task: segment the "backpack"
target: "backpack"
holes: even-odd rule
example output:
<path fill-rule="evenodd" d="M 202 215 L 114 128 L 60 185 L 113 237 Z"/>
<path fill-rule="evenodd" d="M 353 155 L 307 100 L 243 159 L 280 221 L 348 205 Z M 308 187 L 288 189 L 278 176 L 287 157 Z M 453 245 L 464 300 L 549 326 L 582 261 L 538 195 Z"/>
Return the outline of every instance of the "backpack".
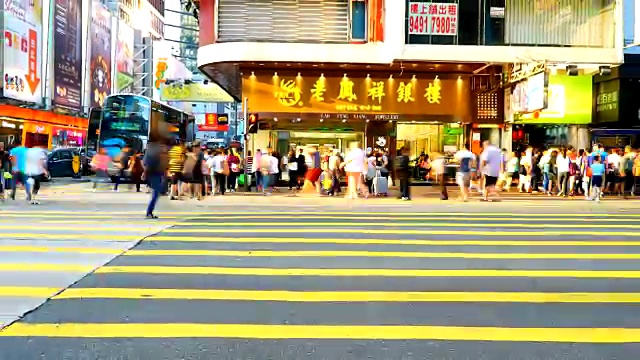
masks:
<path fill-rule="evenodd" d="M 184 163 L 182 172 L 185 177 L 189 178 L 193 176 L 193 173 L 195 168 L 197 164 L 197 160 L 194 154 L 188 154 L 186 158 Z"/>
<path fill-rule="evenodd" d="M 579 168 L 576 162 L 571 161 L 569 165 L 569 175 L 572 176 L 576 176 L 579 172 Z"/>

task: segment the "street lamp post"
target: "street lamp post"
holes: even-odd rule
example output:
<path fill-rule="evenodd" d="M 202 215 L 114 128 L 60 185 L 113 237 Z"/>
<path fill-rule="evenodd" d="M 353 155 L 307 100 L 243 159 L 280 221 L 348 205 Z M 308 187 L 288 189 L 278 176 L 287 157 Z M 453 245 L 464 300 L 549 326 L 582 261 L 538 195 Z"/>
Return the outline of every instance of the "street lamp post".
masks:
<path fill-rule="evenodd" d="M 249 138 L 248 129 L 248 125 L 247 121 L 248 117 L 248 98 L 245 97 L 243 100 L 243 116 L 245 124 L 244 129 L 244 138 L 243 155 L 244 167 L 243 165 L 245 178 L 244 185 L 244 191 L 247 192 L 249 191 L 250 183 L 251 180 L 249 176 L 249 172 L 247 159 L 248 155 L 248 136 Z"/>

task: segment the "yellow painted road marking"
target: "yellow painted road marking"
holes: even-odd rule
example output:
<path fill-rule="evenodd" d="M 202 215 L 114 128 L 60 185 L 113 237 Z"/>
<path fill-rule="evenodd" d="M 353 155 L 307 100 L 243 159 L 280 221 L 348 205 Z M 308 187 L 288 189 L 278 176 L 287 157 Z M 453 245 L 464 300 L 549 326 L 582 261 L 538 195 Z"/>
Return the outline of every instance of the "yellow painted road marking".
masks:
<path fill-rule="evenodd" d="M 130 232 L 142 232 L 146 231 L 150 228 L 153 228 L 154 226 L 147 222 L 146 226 L 136 227 L 111 227 L 113 226 L 105 227 L 80 227 L 58 226 L 45 226 L 41 224 L 34 226 L 33 224 L 27 225 L 0 225 L 0 230 L 36 230 L 40 231 L 47 230 L 60 230 L 87 231 L 93 231 L 97 230 L 102 231 Z"/>
<path fill-rule="evenodd" d="M 202 275 L 236 275 L 259 276 L 320 276 L 351 277 L 464 277 L 535 277 L 554 278 L 558 277 L 579 278 L 628 278 L 633 279 L 640 278 L 640 270 L 604 270 L 600 271 L 588 270 L 504 270 L 482 269 L 447 270 L 425 269 L 369 269 L 347 268 L 349 269 L 297 268 L 219 267 L 178 266 L 171 267 L 167 266 L 105 266 L 97 269 L 95 273 L 106 274 L 110 273 L 145 274 L 179 274 Z"/>
<path fill-rule="evenodd" d="M 400 245 L 422 245 L 451 246 L 462 245 L 485 246 L 640 246 L 640 241 L 575 241 L 569 240 L 565 241 L 547 240 L 413 240 L 391 239 L 372 239 L 308 238 L 284 238 L 280 237 L 276 238 L 272 237 L 257 238 L 249 237 L 224 237 L 226 238 L 214 237 L 174 236 L 152 236 L 147 241 L 205 242 L 228 243 L 289 243 L 312 244 L 362 244 L 366 245 L 373 244 Z"/>
<path fill-rule="evenodd" d="M 34 287 L 0 287 L 0 297 L 49 297 L 55 294 L 61 290 L 60 288 Z"/>
<path fill-rule="evenodd" d="M 3 213 L 1 218 L 28 218 L 33 220 L 37 220 L 37 218 L 50 219 L 67 219 L 70 217 L 77 219 L 112 219 L 116 220 L 127 219 L 131 219 L 132 214 L 128 214 L 114 213 L 110 215 L 91 215 L 79 214 L 75 212 L 71 212 L 67 215 L 61 214 L 60 215 L 54 214 L 48 214 L 26 213 L 21 212 L 19 213 Z M 180 219 L 192 215 L 185 213 L 184 216 L 165 216 L 163 215 L 162 219 Z"/>
<path fill-rule="evenodd" d="M 86 240 L 101 240 L 124 241 L 140 240 L 144 236 L 140 235 L 97 234 L 87 232 L 84 234 L 73 234 L 61 233 L 57 234 L 35 233 L 0 233 L 1 239 L 48 239 L 59 240 L 63 239 Z"/>
<path fill-rule="evenodd" d="M 50 247 L 28 246 L 0 246 L 0 252 L 35 252 L 39 253 L 58 252 L 85 253 L 83 254 L 121 254 L 124 250 L 117 249 L 101 248 L 94 248 L 86 247 L 88 248 L 76 247 Z"/>
<path fill-rule="evenodd" d="M 594 236 L 613 237 L 611 236 L 640 237 L 640 231 L 625 232 L 599 231 L 572 231 L 568 230 L 552 231 L 509 231 L 499 230 L 487 231 L 465 230 L 436 230 L 432 229 L 418 230 L 394 229 L 369 229 L 331 228 L 291 228 L 292 224 L 287 222 L 287 228 L 226 228 L 222 227 L 218 228 L 209 227 L 205 228 L 171 228 L 163 230 L 164 233 L 211 233 L 224 234 L 289 233 L 298 233 L 302 232 L 322 234 L 332 233 L 367 234 L 389 234 L 393 235 L 398 234 L 421 235 L 459 235 L 482 236 L 540 236 L 563 235 Z"/>
<path fill-rule="evenodd" d="M 510 222 L 523 221 L 523 218 L 507 217 L 485 217 L 480 214 L 469 214 L 463 218 L 451 216 L 396 216 L 383 217 L 377 216 L 351 216 L 347 215 L 341 216 L 324 216 L 326 215 L 310 216 L 306 215 L 302 216 L 296 216 L 294 220 L 373 220 L 377 223 L 383 222 L 400 221 L 424 221 L 445 220 L 458 221 L 462 220 L 467 221 L 505 221 Z M 547 222 L 570 221 L 574 223 L 592 223 L 593 221 L 610 222 L 614 223 L 621 222 L 629 222 L 638 223 L 640 219 L 634 218 L 625 219 L 623 218 L 605 218 L 601 219 L 585 218 L 573 218 L 569 219 L 560 217 L 549 217 L 537 218 L 527 218 L 526 221 L 537 222 Z M 234 215 L 228 216 L 222 212 L 221 217 L 198 217 L 199 220 L 210 220 L 214 223 L 221 220 L 260 220 L 283 219 L 283 216 L 272 216 L 256 215 L 238 216 Z"/>
<path fill-rule="evenodd" d="M 394 213 L 390 212 L 370 211 L 365 212 L 351 211 L 268 211 L 266 212 L 260 212 L 260 215 L 324 215 L 343 215 L 352 216 L 356 215 L 393 217 L 420 216 L 493 216 L 518 217 L 526 218 L 533 217 L 560 217 L 573 218 L 577 216 L 584 217 L 597 217 L 604 218 L 617 217 L 624 218 L 631 217 L 640 218 L 640 213 L 547 213 L 525 213 L 503 212 L 400 212 Z M 61 215 L 66 217 L 85 214 L 96 215 L 139 215 L 140 211 L 61 211 L 20 211 L 13 214 L 44 215 Z M 163 215 L 192 216 L 197 216 L 201 218 L 220 219 L 220 215 L 228 216 L 237 215 L 247 216 L 253 214 L 249 212 L 229 211 L 228 212 L 221 209 L 218 216 L 212 216 L 210 211 L 196 211 L 192 212 L 182 211 L 172 211 L 162 212 Z"/>
<path fill-rule="evenodd" d="M 137 250 L 133 249 L 123 255 L 128 256 L 212 256 L 235 257 L 385 257 L 408 258 L 455 258 L 478 259 L 579 259 L 602 260 L 636 260 L 640 259 L 640 254 L 630 254 L 626 253 L 618 254 L 597 254 L 591 253 L 581 254 L 571 253 L 567 254 L 557 253 L 466 253 L 444 252 L 385 252 L 363 251 L 285 251 L 251 250 L 234 251 L 228 250 Z"/>
<path fill-rule="evenodd" d="M 211 223 L 195 222 L 181 222 L 176 225 L 188 227 L 215 227 L 215 228 L 232 226 L 253 227 L 334 227 L 338 228 L 345 227 L 459 227 L 463 226 L 467 228 L 533 228 L 538 229 L 542 227 L 547 228 L 585 228 L 584 224 L 577 223 L 557 224 L 540 224 L 518 223 L 467 223 L 465 219 L 460 219 L 455 223 L 442 223 L 430 222 L 418 223 L 414 222 L 396 223 L 374 222 L 361 223 L 351 222 L 218 222 L 212 221 Z M 626 224 L 595 224 L 589 223 L 586 228 L 611 229 L 640 229 L 640 225 Z M 336 233 L 342 231 L 342 229 L 336 229 Z"/>
<path fill-rule="evenodd" d="M 513 292 L 412 292 L 354 291 L 277 291 L 227 290 L 209 289 L 205 290 L 183 289 L 149 289 L 127 288 L 69 288 L 52 299 L 82 299 L 91 298 L 114 299 L 211 300 L 268 301 L 297 302 L 488 302 L 545 303 L 636 303 L 640 302 L 640 293 L 535 293 Z M 44 292 L 37 287 L 35 292 Z"/>
<path fill-rule="evenodd" d="M 89 272 L 95 269 L 93 266 L 81 265 L 59 264 L 43 264 L 21 263 L 12 264 L 6 263 L 0 263 L 0 272 Z"/>
<path fill-rule="evenodd" d="M 94 224 L 98 225 L 107 223 L 114 224 L 121 224 L 124 222 L 128 222 L 127 226 L 132 224 L 130 223 L 144 223 L 148 224 L 145 219 L 139 218 L 111 218 L 109 222 L 106 222 L 103 220 L 98 221 L 94 220 L 43 220 L 38 223 L 45 224 Z M 152 226 L 169 226 L 179 224 L 179 222 L 175 221 L 154 221 Z M 0 228 L 2 227 L 0 224 Z"/>
<path fill-rule="evenodd" d="M 17 322 L 0 332 L 1 337 L 62 337 L 85 338 L 231 338 L 254 339 L 338 339 L 363 340 L 367 339 L 386 340 L 439 340 L 484 341 L 548 342 L 591 343 L 629 343 L 640 342 L 640 329 L 626 328 L 517 328 L 442 326 L 405 326 L 393 325 L 371 326 L 336 325 L 275 325 L 241 324 L 183 324 L 179 323 L 167 324 L 119 324 L 99 323 L 34 324 Z"/>

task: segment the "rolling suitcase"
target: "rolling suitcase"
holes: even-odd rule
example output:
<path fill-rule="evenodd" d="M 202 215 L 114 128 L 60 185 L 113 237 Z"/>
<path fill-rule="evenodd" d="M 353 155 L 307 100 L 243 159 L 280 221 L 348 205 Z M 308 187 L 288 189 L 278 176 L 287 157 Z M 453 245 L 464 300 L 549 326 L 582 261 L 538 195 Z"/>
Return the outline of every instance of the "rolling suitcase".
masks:
<path fill-rule="evenodd" d="M 373 185 L 374 195 L 377 196 L 387 196 L 388 194 L 388 177 L 383 177 L 379 168 L 378 168 L 376 172 L 376 176 L 373 179 Z"/>

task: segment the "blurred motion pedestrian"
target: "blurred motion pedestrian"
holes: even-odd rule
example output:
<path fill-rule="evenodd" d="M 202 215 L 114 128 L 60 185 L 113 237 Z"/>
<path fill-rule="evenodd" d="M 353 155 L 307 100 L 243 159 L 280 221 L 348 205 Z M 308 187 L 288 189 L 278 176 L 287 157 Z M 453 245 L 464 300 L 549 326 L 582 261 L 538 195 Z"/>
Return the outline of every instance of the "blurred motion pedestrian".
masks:
<path fill-rule="evenodd" d="M 24 146 L 20 145 L 10 150 L 9 154 L 11 159 L 12 165 L 11 164 L 12 172 L 12 189 L 10 199 L 15 200 L 16 193 L 18 184 L 22 184 L 27 192 L 28 194 L 28 185 L 26 181 L 25 173 L 27 162 L 27 153 L 28 149 Z"/>
<path fill-rule="evenodd" d="M 167 172 L 168 166 L 168 156 L 166 146 L 162 144 L 150 143 L 146 152 L 143 163 L 145 171 L 145 177 L 151 189 L 151 198 L 146 211 L 146 219 L 155 219 L 159 218 L 155 214 L 155 209 L 164 181 L 164 177 Z"/>
<path fill-rule="evenodd" d="M 26 165 L 24 174 L 27 179 L 26 182 L 27 201 L 34 205 L 40 204 L 36 198 L 39 191 L 42 178 L 46 176 L 47 174 L 46 164 L 47 156 L 46 152 L 41 147 L 37 146 L 27 150 L 26 155 Z"/>
<path fill-rule="evenodd" d="M 109 166 L 111 159 L 107 153 L 107 151 L 105 148 L 101 148 L 98 153 L 95 154 L 91 161 L 91 167 L 96 175 L 93 180 L 93 192 L 97 191 L 98 183 L 107 183 L 110 179 L 108 172 Z"/>
<path fill-rule="evenodd" d="M 141 192 L 141 187 L 142 179 L 144 171 L 144 168 L 142 164 L 141 154 L 137 153 L 130 157 L 128 168 L 129 177 L 131 178 L 130 190 L 135 184 L 136 192 Z"/>

